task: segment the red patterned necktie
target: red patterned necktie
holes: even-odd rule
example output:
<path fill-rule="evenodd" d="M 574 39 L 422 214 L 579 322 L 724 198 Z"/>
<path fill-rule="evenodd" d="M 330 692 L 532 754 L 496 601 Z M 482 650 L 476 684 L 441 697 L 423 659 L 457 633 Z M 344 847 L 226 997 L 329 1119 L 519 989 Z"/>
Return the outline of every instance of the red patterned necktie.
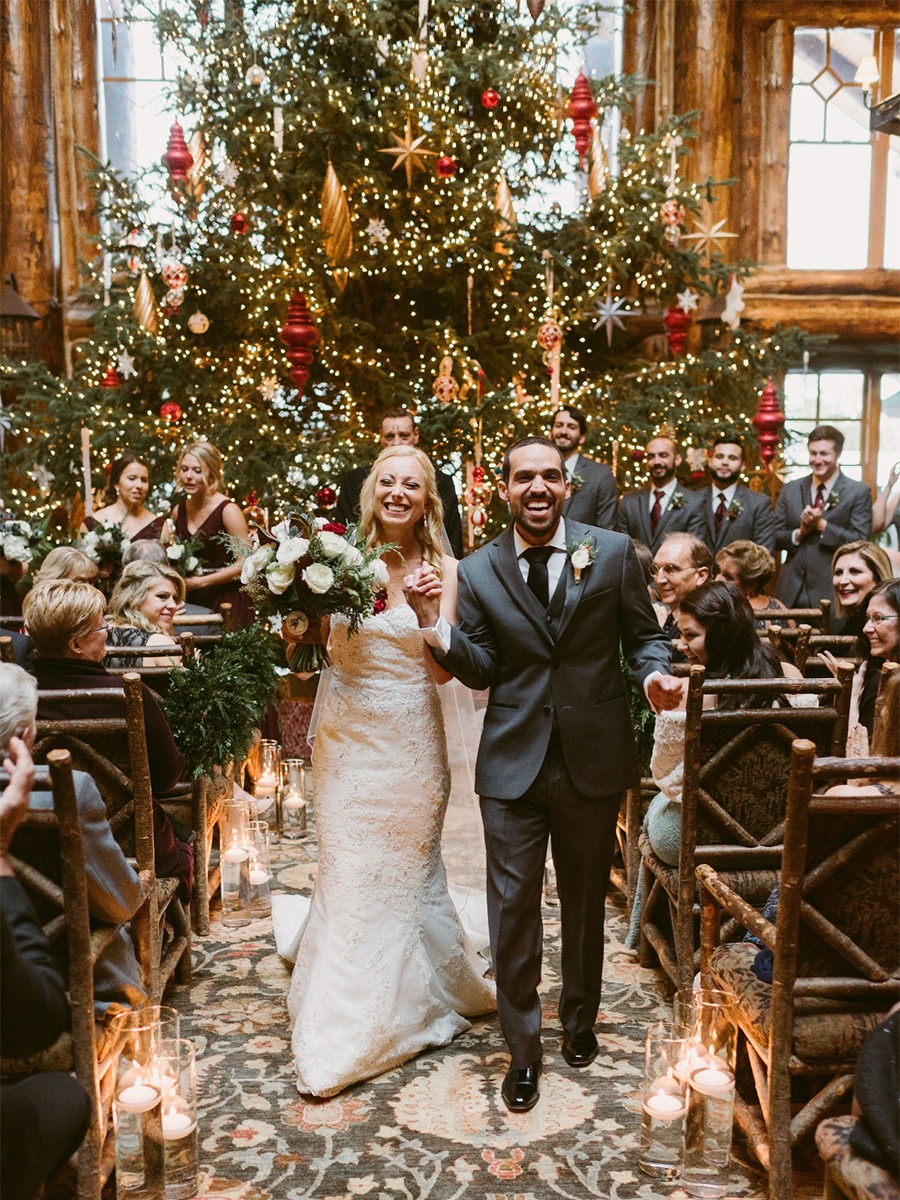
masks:
<path fill-rule="evenodd" d="M 662 513 L 662 509 L 661 502 L 665 494 L 664 490 L 657 490 L 654 493 L 656 499 L 651 511 L 651 530 L 655 535 Z"/>
<path fill-rule="evenodd" d="M 715 526 L 715 531 L 717 538 L 719 534 L 726 515 L 726 506 L 724 493 L 720 492 L 718 505 L 714 514 Z"/>
<path fill-rule="evenodd" d="M 824 509 L 825 497 L 825 485 L 823 484 L 818 486 L 816 498 L 814 502 L 814 507 L 820 510 Z"/>

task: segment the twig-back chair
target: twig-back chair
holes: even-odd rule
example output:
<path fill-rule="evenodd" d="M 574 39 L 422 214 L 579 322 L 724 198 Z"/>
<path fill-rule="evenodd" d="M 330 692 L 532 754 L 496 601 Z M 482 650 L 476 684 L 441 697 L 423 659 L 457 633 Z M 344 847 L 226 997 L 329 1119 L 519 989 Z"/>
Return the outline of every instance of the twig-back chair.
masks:
<path fill-rule="evenodd" d="M 848 797 L 813 794 L 815 789 L 853 779 L 900 779 L 900 758 L 817 758 L 814 742 L 798 738 L 792 749 L 777 922 L 771 924 L 707 863 L 696 869 L 701 896 L 701 971 L 704 979 L 737 994 L 736 1017 L 755 1085 L 756 1104 L 736 1098 L 735 1116 L 768 1172 L 771 1200 L 791 1200 L 792 1150 L 852 1088 L 854 1064 L 862 1042 L 900 995 L 900 794 Z M 721 944 L 720 918 L 723 910 L 747 928 L 774 953 L 772 985 L 761 982 L 750 969 L 757 947 L 743 942 Z M 791 1081 L 796 1075 L 827 1080 L 809 1101 L 792 1107 Z"/>

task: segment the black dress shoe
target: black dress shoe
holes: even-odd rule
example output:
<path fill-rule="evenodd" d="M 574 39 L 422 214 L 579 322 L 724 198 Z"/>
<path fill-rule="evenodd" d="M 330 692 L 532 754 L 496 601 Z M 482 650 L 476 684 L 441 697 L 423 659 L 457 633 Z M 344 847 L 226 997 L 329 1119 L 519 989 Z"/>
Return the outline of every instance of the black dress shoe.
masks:
<path fill-rule="evenodd" d="M 539 1099 L 539 1080 L 541 1065 L 539 1060 L 524 1068 L 510 1068 L 505 1077 L 501 1089 L 501 1093 L 504 1104 L 512 1112 L 526 1112 L 532 1109 Z"/>
<path fill-rule="evenodd" d="M 576 1068 L 586 1067 L 595 1060 L 599 1050 L 598 1041 L 593 1031 L 588 1030 L 572 1034 L 568 1033 L 564 1034 L 562 1045 L 562 1053 L 567 1065 Z"/>

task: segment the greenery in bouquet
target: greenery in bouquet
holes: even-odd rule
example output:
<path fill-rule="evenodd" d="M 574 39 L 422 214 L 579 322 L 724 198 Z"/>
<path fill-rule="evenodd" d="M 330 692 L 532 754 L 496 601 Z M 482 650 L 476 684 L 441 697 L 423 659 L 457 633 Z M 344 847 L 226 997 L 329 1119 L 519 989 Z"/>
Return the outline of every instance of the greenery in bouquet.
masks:
<path fill-rule="evenodd" d="M 224 634 L 219 645 L 170 673 L 168 689 L 162 704 L 176 743 L 184 755 L 194 778 L 245 756 L 268 707 L 276 697 L 281 683 L 276 664 L 276 647 L 257 624 L 238 631 Z"/>
<path fill-rule="evenodd" d="M 166 547 L 166 553 L 169 565 L 185 579 L 196 574 L 201 565 L 203 546 L 202 539 L 197 536 L 182 538 L 175 535 Z"/>
<path fill-rule="evenodd" d="M 389 575 L 380 555 L 394 546 L 358 547 L 355 529 L 314 517 L 291 515 L 273 528 L 256 550 L 245 544 L 237 549 L 243 560 L 241 580 L 258 613 L 267 620 L 273 632 L 287 631 L 293 643 L 287 657 L 291 670 L 306 673 L 317 671 L 330 664 L 325 647 L 316 637 L 316 629 L 324 618 L 340 614 L 349 620 L 351 634 L 356 632 L 362 620 L 380 609 Z"/>
<path fill-rule="evenodd" d="M 118 571 L 121 567 L 122 554 L 130 544 L 130 540 L 125 533 L 122 526 L 112 523 L 97 522 L 92 530 L 82 535 L 76 545 L 101 568 L 110 567 Z"/>

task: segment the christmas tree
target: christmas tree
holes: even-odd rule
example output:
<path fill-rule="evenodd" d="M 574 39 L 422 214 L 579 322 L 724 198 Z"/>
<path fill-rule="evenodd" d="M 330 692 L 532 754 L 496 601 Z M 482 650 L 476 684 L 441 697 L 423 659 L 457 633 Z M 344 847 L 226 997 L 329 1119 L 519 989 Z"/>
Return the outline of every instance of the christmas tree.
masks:
<path fill-rule="evenodd" d="M 105 463 L 127 449 L 150 462 L 153 482 L 166 491 L 177 446 L 198 435 L 215 442 L 227 460 L 229 488 L 240 502 L 253 490 L 277 509 L 321 504 L 345 467 L 370 453 L 376 413 L 394 404 L 414 408 L 434 457 L 459 469 L 479 528 L 493 468 L 511 437 L 542 430 L 558 402 L 575 403 L 592 417 L 590 446 L 628 485 L 647 436 L 667 422 L 688 446 L 724 422 L 745 431 L 763 381 L 799 357 L 806 342 L 795 329 L 768 338 L 739 330 L 685 354 L 696 304 L 718 305 L 736 328 L 739 284 L 750 264 L 728 262 L 729 233 L 715 222 L 717 182 L 682 183 L 678 165 L 692 138 L 689 120 L 676 117 L 655 134 L 620 138 L 608 162 L 603 140 L 635 81 L 578 77 L 572 88 L 560 88 L 561 64 L 588 35 L 600 9 L 513 2 L 445 0 L 246 0 L 217 14 L 206 0 L 192 0 L 158 15 L 159 38 L 175 45 L 187 64 L 171 96 L 172 132 L 159 166 L 139 180 L 122 178 L 100 163 L 95 172 L 105 231 L 84 286 L 96 306 L 95 331 L 70 379 L 58 380 L 39 368 L 7 362 L 3 372 L 18 391 L 13 420 L 19 435 L 6 502 L 35 512 L 38 489 L 46 506 L 70 499 L 80 483 L 80 428 L 91 430 L 95 487 Z"/>

